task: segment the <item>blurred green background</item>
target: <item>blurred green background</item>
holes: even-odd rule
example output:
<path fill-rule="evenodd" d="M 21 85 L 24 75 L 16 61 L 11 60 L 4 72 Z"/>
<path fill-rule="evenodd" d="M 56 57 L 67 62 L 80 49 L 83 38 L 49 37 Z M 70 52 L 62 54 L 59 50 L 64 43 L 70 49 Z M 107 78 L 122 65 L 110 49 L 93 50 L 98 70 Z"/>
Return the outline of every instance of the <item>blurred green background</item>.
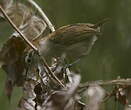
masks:
<path fill-rule="evenodd" d="M 87 23 L 87 22 L 91 23 L 95 23 L 103 19 L 104 18 L 109 18 L 112 20 L 102 28 L 103 33 L 96 43 L 90 55 L 85 59 L 81 60 L 81 62 L 77 66 L 79 67 L 82 74 L 82 81 L 95 80 L 105 80 L 116 79 L 118 75 L 119 76 L 123 78 L 125 78 L 130 77 L 131 69 L 130 64 L 131 66 L 131 50 L 130 52 L 131 46 L 131 0 L 35 0 L 44 10 L 47 15 L 55 26 L 57 28 L 64 25 L 75 23 Z M 5 73 L 1 70 L 0 71 L 0 110 L 15 110 L 15 108 L 17 104 L 17 100 L 19 99 L 20 95 L 20 89 L 19 91 L 17 87 L 14 91 L 11 102 L 9 103 L 4 93 L 4 82 L 6 78 L 6 77 Z M 0 23 L 0 46 L 2 46 L 2 43 L 6 41 L 6 40 L 13 31 L 9 25 L 4 23 Z M 109 101 L 107 105 L 108 106 L 108 110 L 112 109 L 113 110 L 120 110 L 123 108 L 116 103 L 112 102 Z"/>

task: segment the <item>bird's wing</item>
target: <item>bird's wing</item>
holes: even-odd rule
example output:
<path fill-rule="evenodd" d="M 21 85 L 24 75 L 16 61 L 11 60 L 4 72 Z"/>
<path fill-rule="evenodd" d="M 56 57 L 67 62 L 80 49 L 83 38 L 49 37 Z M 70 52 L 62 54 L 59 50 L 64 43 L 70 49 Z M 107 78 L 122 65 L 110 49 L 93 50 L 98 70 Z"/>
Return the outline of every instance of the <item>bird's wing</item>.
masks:
<path fill-rule="evenodd" d="M 68 25 L 61 28 L 57 30 L 53 33 L 48 36 L 50 38 L 48 39 L 55 43 L 66 46 L 68 46 L 84 41 L 87 39 L 89 38 L 87 37 L 92 37 L 92 35 L 94 35 L 98 33 L 100 33 L 95 30 L 96 29 L 90 28 L 86 25 L 77 24 L 73 25 Z"/>
<path fill-rule="evenodd" d="M 65 54 L 66 52 L 66 57 L 69 57 L 67 58 L 72 60 L 72 61 L 80 58 L 83 57 L 87 56 L 90 52 L 94 44 L 97 39 L 96 35 L 95 37 L 94 35 L 92 38 L 79 43 L 72 45 L 66 49 Z"/>

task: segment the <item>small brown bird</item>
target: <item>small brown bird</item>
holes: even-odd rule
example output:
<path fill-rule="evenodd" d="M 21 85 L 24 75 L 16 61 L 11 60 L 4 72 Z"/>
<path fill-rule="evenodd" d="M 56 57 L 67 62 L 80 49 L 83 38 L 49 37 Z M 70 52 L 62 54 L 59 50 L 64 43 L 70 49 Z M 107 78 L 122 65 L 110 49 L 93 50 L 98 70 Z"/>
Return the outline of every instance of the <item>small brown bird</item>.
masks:
<path fill-rule="evenodd" d="M 97 36 L 99 36 L 101 32 L 100 33 L 101 26 L 106 22 L 105 20 L 101 22 L 96 24 L 80 23 L 76 23 L 78 24 L 64 26 L 58 29 L 54 32 L 44 37 L 45 38 L 37 39 L 35 42 L 36 45 L 40 51 L 41 55 L 42 55 L 46 58 L 57 57 L 62 57 L 60 56 L 65 55 L 68 60 L 68 58 L 71 59 L 76 60 L 76 59 L 89 54 L 90 51 L 92 47 L 97 39 Z"/>

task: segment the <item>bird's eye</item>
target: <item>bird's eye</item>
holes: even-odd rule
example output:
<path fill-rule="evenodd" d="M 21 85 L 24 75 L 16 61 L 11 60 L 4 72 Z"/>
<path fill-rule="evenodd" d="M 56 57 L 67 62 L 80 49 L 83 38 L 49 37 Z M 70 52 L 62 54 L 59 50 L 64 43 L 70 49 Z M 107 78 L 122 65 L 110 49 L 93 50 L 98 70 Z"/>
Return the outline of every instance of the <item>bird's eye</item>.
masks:
<path fill-rule="evenodd" d="M 30 64 L 31 62 L 32 57 L 32 53 L 30 52 L 26 55 L 25 59 L 25 63 Z"/>
<path fill-rule="evenodd" d="M 25 63 L 30 64 L 31 62 L 31 57 L 29 57 L 28 54 L 25 58 Z"/>
<path fill-rule="evenodd" d="M 28 58 L 27 61 L 29 63 L 31 63 L 31 58 Z"/>

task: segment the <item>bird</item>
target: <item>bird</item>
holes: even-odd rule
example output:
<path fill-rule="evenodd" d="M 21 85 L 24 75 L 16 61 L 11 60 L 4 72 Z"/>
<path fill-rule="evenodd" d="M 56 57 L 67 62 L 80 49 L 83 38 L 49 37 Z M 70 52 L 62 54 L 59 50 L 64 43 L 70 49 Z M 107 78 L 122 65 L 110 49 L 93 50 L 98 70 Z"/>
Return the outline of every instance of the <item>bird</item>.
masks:
<path fill-rule="evenodd" d="M 94 44 L 98 38 L 101 34 L 101 28 L 104 23 L 108 21 L 105 19 L 95 24 L 85 23 L 79 23 L 63 26 L 57 29 L 56 31 L 49 34 L 39 39 L 39 38 L 34 41 L 35 46 L 37 47 L 41 55 L 46 58 L 49 59 L 52 57 L 58 58 L 57 57 L 65 56 L 66 59 L 70 59 L 73 61 L 82 57 L 83 56 L 87 56 L 90 52 Z"/>

